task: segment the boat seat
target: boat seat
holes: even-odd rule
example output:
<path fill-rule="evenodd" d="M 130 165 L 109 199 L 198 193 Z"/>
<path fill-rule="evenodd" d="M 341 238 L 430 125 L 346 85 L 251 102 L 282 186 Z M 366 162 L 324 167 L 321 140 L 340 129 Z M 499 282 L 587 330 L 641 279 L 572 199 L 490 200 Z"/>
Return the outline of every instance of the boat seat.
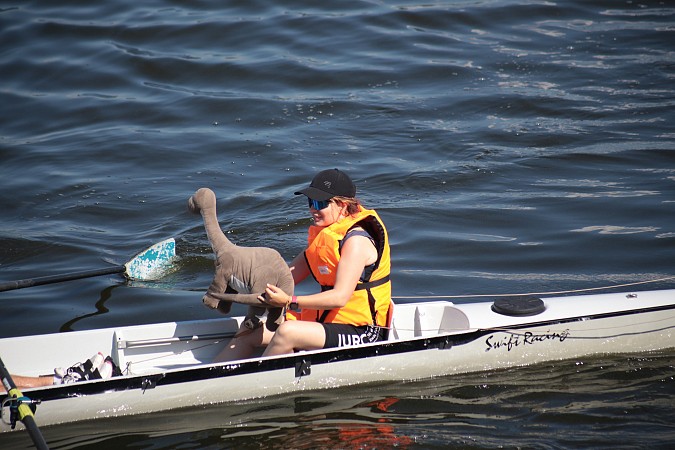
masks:
<path fill-rule="evenodd" d="M 441 333 L 450 333 L 463 331 L 469 329 L 469 321 L 466 315 L 462 311 L 458 309 L 450 302 L 435 302 L 418 305 L 416 306 L 414 320 L 414 334 L 416 337 L 425 336 L 432 336 Z"/>
<path fill-rule="evenodd" d="M 440 301 L 420 304 L 398 304 L 394 313 L 389 340 L 407 339 L 415 337 L 433 336 L 439 333 L 448 333 L 459 332 L 470 329 L 469 318 L 451 302 Z"/>
<path fill-rule="evenodd" d="M 447 306 L 444 310 L 438 332 L 440 333 L 457 332 L 461 332 L 469 329 L 470 327 L 469 319 L 464 312 L 453 306 Z"/>
<path fill-rule="evenodd" d="M 469 320 L 463 312 L 458 309 L 450 302 L 431 302 L 415 306 L 414 331 L 415 337 L 424 336 L 433 336 L 439 333 L 449 333 L 462 331 L 469 329 Z"/>
<path fill-rule="evenodd" d="M 202 364 L 211 362 L 214 358 L 238 330 L 238 324 L 236 320 L 227 321 L 210 321 L 194 322 L 187 326 L 180 323 L 171 325 L 148 333 L 143 326 L 128 328 L 123 331 L 119 329 L 114 332 L 111 357 L 123 373 L 141 374 Z"/>

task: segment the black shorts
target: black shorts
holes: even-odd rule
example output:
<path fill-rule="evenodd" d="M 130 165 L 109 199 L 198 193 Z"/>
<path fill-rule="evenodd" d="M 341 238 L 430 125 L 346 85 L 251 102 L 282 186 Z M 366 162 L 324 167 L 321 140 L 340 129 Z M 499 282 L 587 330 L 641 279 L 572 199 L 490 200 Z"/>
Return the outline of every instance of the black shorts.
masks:
<path fill-rule="evenodd" d="M 330 324 L 322 324 L 325 330 L 326 338 L 324 348 L 331 348 L 340 347 L 363 344 L 379 341 L 385 339 L 385 329 L 378 326 L 367 325 L 361 326 L 357 326 L 345 324 Z"/>

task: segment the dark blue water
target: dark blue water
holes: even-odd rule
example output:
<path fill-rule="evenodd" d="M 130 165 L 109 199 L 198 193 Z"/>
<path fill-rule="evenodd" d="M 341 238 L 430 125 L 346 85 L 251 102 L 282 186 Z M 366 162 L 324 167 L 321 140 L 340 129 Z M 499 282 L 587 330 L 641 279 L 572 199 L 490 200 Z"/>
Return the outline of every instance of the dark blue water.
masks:
<path fill-rule="evenodd" d="M 580 290 L 675 277 L 675 7 L 667 1 L 453 1 L 449 2 L 379 1 L 314 2 L 300 0 L 271 2 L 145 1 L 141 2 L 5 1 L 0 7 L 0 282 L 122 264 L 150 244 L 174 236 L 180 257 L 175 272 L 158 284 L 132 285 L 115 275 L 0 293 L 0 337 L 143 323 L 214 317 L 199 301 L 212 273 L 211 251 L 198 217 L 188 214 L 185 201 L 198 187 L 209 186 L 218 194 L 220 224 L 237 244 L 274 246 L 289 260 L 302 250 L 309 219 L 305 204 L 292 193 L 321 169 L 339 167 L 353 175 L 365 205 L 378 209 L 391 233 L 394 291 L 400 303 L 429 297 Z M 647 355 L 621 355 L 419 382 L 326 392 L 111 421 L 47 428 L 44 435 L 54 448 L 439 448 L 449 446 L 469 448 L 666 448 L 675 443 L 673 351 Z M 25 434 L 0 435 L 2 448 L 30 447 Z M 673 288 L 673 280 L 638 285 L 632 289 Z"/>

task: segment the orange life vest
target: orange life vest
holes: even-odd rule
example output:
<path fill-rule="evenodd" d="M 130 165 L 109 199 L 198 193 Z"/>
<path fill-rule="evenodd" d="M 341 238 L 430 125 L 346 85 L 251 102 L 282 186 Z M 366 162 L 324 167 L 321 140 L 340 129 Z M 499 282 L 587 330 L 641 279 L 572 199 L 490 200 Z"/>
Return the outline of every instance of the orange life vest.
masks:
<path fill-rule="evenodd" d="M 373 325 L 386 326 L 387 314 L 391 299 L 390 264 L 390 251 L 387 232 L 381 220 L 375 211 L 362 208 L 356 215 L 346 217 L 327 227 L 310 226 L 308 240 L 309 245 L 305 251 L 305 257 L 312 275 L 324 290 L 331 289 L 335 283 L 338 263 L 340 259 L 340 244 L 349 230 L 355 227 L 361 227 L 373 238 L 377 250 L 378 258 L 372 267 L 372 271 L 359 281 L 352 296 L 344 307 L 330 310 L 314 310 L 305 308 L 295 317 L 301 320 L 358 325 Z"/>

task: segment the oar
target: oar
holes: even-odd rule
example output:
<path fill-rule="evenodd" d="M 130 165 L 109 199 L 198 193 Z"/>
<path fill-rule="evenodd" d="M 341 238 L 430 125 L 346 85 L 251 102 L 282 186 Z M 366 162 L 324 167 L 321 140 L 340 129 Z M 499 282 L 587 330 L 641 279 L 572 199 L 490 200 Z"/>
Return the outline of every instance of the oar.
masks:
<path fill-rule="evenodd" d="M 16 401 L 18 404 L 16 411 L 18 417 L 10 417 L 12 421 L 17 418 L 24 424 L 36 448 L 41 449 L 49 449 L 49 448 L 35 421 L 31 407 L 26 402 L 30 400 L 24 396 L 16 386 L 0 357 L 0 378 L 7 391 L 8 397 L 3 403 L 3 407 L 8 402 Z M 11 423 L 13 429 L 16 423 Z M 13 404 L 10 408 L 14 407 Z"/>
<path fill-rule="evenodd" d="M 124 273 L 129 278 L 135 280 L 150 280 L 157 279 L 170 264 L 175 255 L 175 240 L 170 238 L 161 242 L 155 244 L 137 255 L 124 265 L 113 266 L 105 268 L 78 272 L 5 282 L 0 284 L 0 292 L 9 290 L 67 281 L 104 275 Z"/>

